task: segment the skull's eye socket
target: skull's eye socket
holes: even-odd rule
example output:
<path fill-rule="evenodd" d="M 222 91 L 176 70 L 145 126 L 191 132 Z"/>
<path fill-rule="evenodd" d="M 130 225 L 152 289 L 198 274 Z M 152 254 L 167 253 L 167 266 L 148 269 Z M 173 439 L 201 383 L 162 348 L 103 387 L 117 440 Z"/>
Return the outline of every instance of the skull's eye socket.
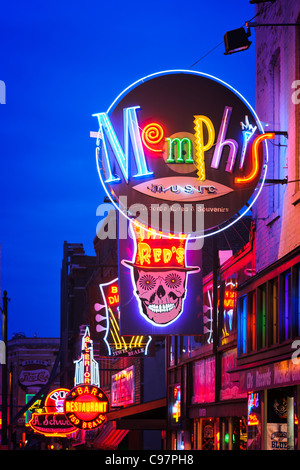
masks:
<path fill-rule="evenodd" d="M 150 275 L 143 275 L 139 280 L 139 286 L 144 290 L 150 290 L 154 288 L 156 282 L 154 277 Z"/>
<path fill-rule="evenodd" d="M 174 273 L 175 274 L 168 274 L 165 279 L 165 281 L 166 285 L 170 288 L 176 289 L 177 288 L 181 285 L 181 278 L 178 274 Z"/>

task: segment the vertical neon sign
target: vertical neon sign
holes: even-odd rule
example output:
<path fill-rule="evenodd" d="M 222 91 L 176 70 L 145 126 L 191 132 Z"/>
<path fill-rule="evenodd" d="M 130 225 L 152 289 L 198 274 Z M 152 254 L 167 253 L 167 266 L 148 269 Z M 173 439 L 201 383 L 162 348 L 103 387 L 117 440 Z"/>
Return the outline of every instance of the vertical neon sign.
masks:
<path fill-rule="evenodd" d="M 82 339 L 82 349 L 81 356 L 75 363 L 75 386 L 81 384 L 85 384 L 94 385 L 98 387 L 100 386 L 99 369 L 98 362 L 94 359 L 93 350 L 93 342 L 90 337 L 89 327 L 86 327 L 85 333 Z"/>

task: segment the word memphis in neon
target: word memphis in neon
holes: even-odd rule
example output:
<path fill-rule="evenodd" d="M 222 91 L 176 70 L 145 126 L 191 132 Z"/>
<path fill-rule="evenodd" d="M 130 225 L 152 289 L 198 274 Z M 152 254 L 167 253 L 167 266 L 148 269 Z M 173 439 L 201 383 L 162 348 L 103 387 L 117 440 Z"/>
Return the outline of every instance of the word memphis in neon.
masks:
<path fill-rule="evenodd" d="M 141 130 L 137 114 L 138 107 L 124 108 L 124 135 L 125 149 L 123 150 L 109 117 L 106 112 L 97 114 L 99 126 L 99 133 L 98 146 L 101 143 L 103 149 L 102 160 L 107 177 L 105 183 L 119 183 L 121 178 L 112 171 L 109 148 L 113 153 L 121 174 L 127 183 L 130 178 L 129 158 L 130 142 L 132 147 L 137 172 L 131 176 L 135 178 L 144 177 L 150 177 L 154 174 L 148 167 L 145 149 L 153 153 L 166 154 L 165 164 L 170 165 L 187 164 L 196 167 L 198 181 L 206 181 L 206 170 L 205 153 L 214 147 L 213 155 L 210 164 L 211 168 L 219 169 L 224 148 L 228 147 L 229 153 L 224 171 L 232 173 L 236 164 L 239 145 L 236 140 L 226 137 L 230 122 L 230 117 L 232 113 L 232 107 L 225 106 L 217 139 L 215 139 L 215 128 L 210 118 L 203 115 L 194 115 L 194 134 L 190 136 L 178 136 L 165 137 L 164 127 L 159 123 L 154 122 L 146 126 Z M 241 123 L 242 146 L 240 151 L 239 170 L 243 170 L 246 160 L 247 149 L 252 139 L 252 150 L 250 154 L 252 159 L 252 168 L 248 175 L 241 175 L 235 178 L 235 183 L 244 184 L 253 181 L 258 175 L 259 170 L 258 155 L 259 146 L 264 140 L 274 138 L 274 133 L 267 133 L 256 135 L 257 126 L 249 123 L 249 118 L 245 115 L 245 123 Z"/>

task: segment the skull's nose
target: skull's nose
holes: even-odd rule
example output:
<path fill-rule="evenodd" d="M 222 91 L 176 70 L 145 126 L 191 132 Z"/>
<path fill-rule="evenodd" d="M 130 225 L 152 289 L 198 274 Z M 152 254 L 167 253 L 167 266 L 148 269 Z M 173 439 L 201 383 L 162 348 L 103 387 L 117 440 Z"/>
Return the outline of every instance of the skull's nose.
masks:
<path fill-rule="evenodd" d="M 159 298 L 163 297 L 165 295 L 165 291 L 163 287 L 160 285 L 157 291 L 157 294 Z"/>

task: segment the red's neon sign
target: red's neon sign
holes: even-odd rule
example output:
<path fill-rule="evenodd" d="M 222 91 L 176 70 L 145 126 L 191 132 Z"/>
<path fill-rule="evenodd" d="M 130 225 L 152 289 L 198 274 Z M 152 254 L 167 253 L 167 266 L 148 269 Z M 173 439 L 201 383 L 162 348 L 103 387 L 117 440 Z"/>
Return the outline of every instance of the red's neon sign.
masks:
<path fill-rule="evenodd" d="M 183 310 L 183 305 L 186 292 L 186 286 L 188 274 L 196 273 L 200 271 L 200 266 L 186 266 L 186 249 L 187 237 L 184 235 L 178 239 L 173 237 L 165 238 L 162 233 L 151 229 L 147 231 L 145 226 L 135 224 L 131 227 L 134 232 L 137 246 L 135 257 L 132 261 L 128 260 L 121 260 L 122 264 L 131 268 L 136 285 L 135 294 L 140 304 L 140 312 L 146 320 L 155 325 L 160 326 L 165 326 L 175 321 L 181 314 Z"/>

